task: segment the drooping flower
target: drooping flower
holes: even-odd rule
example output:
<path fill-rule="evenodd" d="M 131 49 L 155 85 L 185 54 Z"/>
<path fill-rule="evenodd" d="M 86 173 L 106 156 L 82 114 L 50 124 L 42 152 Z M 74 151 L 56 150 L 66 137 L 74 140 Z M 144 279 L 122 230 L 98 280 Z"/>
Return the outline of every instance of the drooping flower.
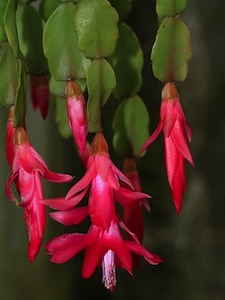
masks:
<path fill-rule="evenodd" d="M 162 91 L 162 99 L 160 111 L 160 121 L 154 133 L 149 138 L 142 147 L 141 152 L 143 151 L 157 138 L 161 131 L 163 131 L 164 137 L 165 159 L 168 181 L 170 186 L 175 207 L 178 213 L 180 212 L 182 204 L 183 193 L 184 193 L 186 186 L 186 177 L 184 160 L 186 159 L 193 167 L 194 165 L 193 160 L 188 145 L 188 140 L 190 143 L 192 136 L 192 132 L 187 122 L 183 111 L 181 105 L 178 92 L 174 83 L 168 81 L 165 85 Z"/>
<path fill-rule="evenodd" d="M 131 207 L 128 207 L 124 206 L 123 209 L 123 220 L 124 224 L 128 227 L 130 231 L 134 233 L 138 239 L 139 242 L 141 243 L 143 239 L 144 234 L 143 211 L 143 205 L 149 211 L 150 211 L 150 207 L 148 202 L 144 199 L 139 199 L 139 200 L 136 204 Z M 137 168 L 136 162 L 135 162 L 134 158 L 126 158 L 124 159 L 122 172 L 125 174 L 132 184 L 134 188 L 134 191 L 140 192 L 142 191 L 141 187 L 139 174 Z M 137 266 L 140 266 L 140 256 L 135 255 L 134 260 Z M 128 239 L 131 239 L 131 237 L 128 233 Z"/>
<path fill-rule="evenodd" d="M 88 132 L 88 127 L 86 115 L 86 110 L 85 106 L 86 106 L 85 100 L 82 92 L 78 83 L 70 79 L 67 84 L 65 92 L 66 96 L 67 111 L 68 115 L 69 126 L 73 134 L 74 138 L 77 148 L 79 154 L 85 166 L 87 165 L 87 161 L 90 154 L 90 146 L 86 139 Z"/>
<path fill-rule="evenodd" d="M 39 251 L 43 237 L 46 223 L 45 206 L 39 201 L 44 198 L 41 177 L 45 178 L 49 181 L 61 183 L 70 181 L 72 180 L 72 176 L 50 171 L 45 163 L 38 153 L 33 148 L 28 139 L 28 137 L 24 127 L 15 128 L 14 136 L 12 136 L 11 127 L 8 127 L 7 143 L 9 147 L 6 147 L 6 155 L 10 164 L 12 172 L 7 181 L 6 188 L 6 193 L 10 200 L 14 201 L 19 206 L 24 207 L 24 217 L 28 233 L 29 242 L 28 251 L 28 257 L 31 263 L 35 259 Z M 12 184 L 14 181 L 18 192 L 21 199 L 21 203 L 18 202 L 12 190 Z"/>
<path fill-rule="evenodd" d="M 30 91 L 33 109 L 36 110 L 39 108 L 43 119 L 46 119 L 48 113 L 49 107 L 49 86 L 48 81 L 46 77 L 46 75 L 31 75 L 29 79 L 30 85 Z"/>
<path fill-rule="evenodd" d="M 71 258 L 81 251 L 85 249 L 85 253 L 82 270 L 82 274 L 84 278 L 89 278 L 94 272 L 97 266 L 102 264 L 103 278 L 103 282 L 108 289 L 112 290 L 116 283 L 116 265 L 126 270 L 132 275 L 132 261 L 131 252 L 132 252 L 144 257 L 149 263 L 154 265 L 161 262 L 161 258 L 154 254 L 147 251 L 139 242 L 137 237 L 129 230 L 118 216 L 116 212 L 115 202 L 117 201 L 126 206 L 131 207 L 137 203 L 141 199 L 150 198 L 146 194 L 128 189 L 120 186 L 121 180 L 133 189 L 132 184 L 122 172 L 120 172 L 110 159 L 108 152 L 108 147 L 102 133 L 96 133 L 91 148 L 91 154 L 88 160 L 87 170 L 83 178 L 74 185 L 69 191 L 64 200 L 59 199 L 60 203 L 59 207 L 60 211 L 52 213 L 52 217 L 57 221 L 65 225 L 77 224 L 89 215 L 91 220 L 91 224 L 87 234 L 75 233 L 65 234 L 57 237 L 50 241 L 46 246 L 47 251 L 52 256 L 51 261 L 57 263 L 63 263 Z M 83 199 L 79 195 L 84 192 L 85 195 L 90 187 L 88 206 L 82 207 L 72 208 L 73 204 L 75 206 Z M 124 240 L 120 231 L 119 226 L 126 230 L 133 238 L 133 241 Z M 41 201 L 54 209 L 57 205 L 57 199 L 53 200 Z M 72 205 L 69 205 L 70 201 Z"/>

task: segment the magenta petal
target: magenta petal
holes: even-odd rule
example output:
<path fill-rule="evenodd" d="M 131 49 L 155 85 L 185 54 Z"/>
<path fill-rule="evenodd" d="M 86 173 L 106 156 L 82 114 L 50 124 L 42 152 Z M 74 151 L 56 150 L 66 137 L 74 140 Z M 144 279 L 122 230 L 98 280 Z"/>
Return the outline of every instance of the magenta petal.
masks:
<path fill-rule="evenodd" d="M 127 189 L 124 188 L 120 188 L 119 191 L 115 191 L 116 196 L 116 200 L 121 204 L 126 207 L 132 207 L 135 205 L 137 205 L 140 200 L 148 198 L 151 198 L 151 196 L 147 194 L 140 192 L 131 191 Z"/>
<path fill-rule="evenodd" d="M 176 109 L 176 104 L 177 100 L 173 101 L 169 100 L 167 101 L 162 101 L 161 108 L 161 118 L 163 125 L 163 132 L 166 137 L 170 137 L 169 136 L 174 125 L 178 117 Z"/>
<path fill-rule="evenodd" d="M 118 178 L 111 168 L 110 169 L 108 173 L 107 178 L 106 180 L 109 185 L 112 189 L 117 190 L 121 187 L 120 186 Z"/>
<path fill-rule="evenodd" d="M 14 182 L 17 177 L 19 172 L 18 171 L 16 172 L 11 174 L 6 183 L 5 192 L 8 198 L 12 201 L 13 201 L 17 202 L 16 198 L 12 191 L 12 186 L 13 180 Z"/>
<path fill-rule="evenodd" d="M 66 234 L 59 236 L 48 242 L 46 246 L 45 246 L 48 252 L 48 254 L 52 255 L 51 261 L 60 264 L 66 262 L 86 247 L 86 235 L 82 234 L 74 233 L 76 234 Z"/>
<path fill-rule="evenodd" d="M 37 193 L 38 190 L 41 197 L 39 200 L 42 199 L 43 198 L 42 195 L 42 185 L 38 171 L 34 171 L 31 173 L 27 173 L 22 167 L 19 171 L 19 191 L 18 191 L 20 194 L 21 202 L 20 206 L 25 207 L 30 204 L 33 200 L 34 194 L 38 194 Z"/>
<path fill-rule="evenodd" d="M 83 262 L 82 270 L 82 274 L 83 278 L 89 278 L 94 272 L 97 266 L 101 260 L 105 252 L 105 250 L 104 248 L 99 241 L 95 241 L 97 242 L 91 246 L 92 247 L 86 248 L 84 259 Z"/>
<path fill-rule="evenodd" d="M 135 242 L 139 244 L 139 240 L 136 235 L 135 233 L 131 232 L 127 226 L 125 224 L 120 218 L 118 218 L 118 222 L 121 228 L 126 231 L 127 234 L 131 236 L 134 240 Z"/>
<path fill-rule="evenodd" d="M 110 224 L 111 221 L 115 213 L 114 202 L 113 191 L 111 187 L 105 182 L 102 179 L 98 174 L 95 179 L 92 182 L 92 186 L 90 191 L 89 202 L 89 211 L 92 223 L 102 228 L 107 229 L 109 228 Z"/>
<path fill-rule="evenodd" d="M 87 188 L 80 193 L 68 199 L 65 199 L 65 197 L 59 198 L 46 199 L 40 202 L 43 204 L 50 207 L 51 208 L 57 210 L 68 210 L 74 207 L 78 204 L 79 204 L 87 192 Z"/>
<path fill-rule="evenodd" d="M 133 185 L 129 179 L 111 162 L 111 166 L 114 173 L 118 176 L 120 180 L 127 184 L 132 190 L 134 189 Z"/>
<path fill-rule="evenodd" d="M 165 159 L 167 175 L 169 183 L 172 188 L 173 184 L 173 180 L 179 166 L 180 159 L 181 155 L 180 153 L 174 145 L 174 144 L 170 137 L 164 139 L 165 153 Z"/>
<path fill-rule="evenodd" d="M 144 153 L 142 152 L 145 151 L 147 147 L 151 145 L 153 143 L 160 133 L 163 127 L 163 123 L 160 121 L 156 129 L 153 133 L 147 140 L 143 145 L 141 148 L 140 153 L 140 154 Z"/>
<path fill-rule="evenodd" d="M 65 174 L 53 172 L 49 170 L 46 169 L 46 170 L 42 175 L 45 179 L 52 182 L 61 183 L 69 182 L 73 180 L 73 176 Z"/>
<path fill-rule="evenodd" d="M 86 207 L 81 207 L 75 208 L 71 210 L 67 211 L 63 211 L 50 213 L 50 216 L 56 221 L 66 226 L 68 226 L 75 225 L 80 223 L 87 217 L 89 209 L 88 206 L 84 206 Z"/>
<path fill-rule="evenodd" d="M 159 256 L 153 253 L 148 252 L 145 247 L 141 245 L 131 241 L 126 241 L 126 244 L 130 251 L 131 251 L 145 258 L 145 260 L 149 263 L 153 265 L 156 265 L 163 261 L 162 260 Z"/>
<path fill-rule="evenodd" d="M 81 191 L 87 187 L 88 187 L 90 183 L 92 180 L 96 175 L 94 164 L 92 164 L 88 169 L 82 178 L 70 189 L 65 198 L 68 199 L 70 198 L 77 193 Z"/>
<path fill-rule="evenodd" d="M 186 121 L 182 121 L 184 122 L 184 126 L 187 136 L 189 142 L 191 142 L 192 138 L 192 131 L 189 125 Z"/>
<path fill-rule="evenodd" d="M 173 185 L 171 188 L 174 204 L 178 213 L 180 213 L 181 208 L 182 204 L 183 193 L 184 193 L 186 183 L 185 176 L 184 164 L 184 160 L 180 162 L 180 166 L 177 171 L 174 177 Z"/>
<path fill-rule="evenodd" d="M 26 143 L 28 144 L 17 145 L 15 148 L 15 157 L 13 163 L 13 170 L 18 168 L 18 164 L 23 166 L 23 167 L 27 173 L 31 173 L 35 169 L 39 171 L 42 174 L 46 171 L 47 167 L 44 161 L 41 157 L 32 147 L 30 143 Z"/>
<path fill-rule="evenodd" d="M 103 242 L 106 250 L 111 250 L 114 252 L 121 262 L 123 267 L 132 275 L 132 259 L 131 254 L 123 239 L 121 235 L 118 227 L 116 223 L 112 221 L 112 224 L 109 229 L 108 232 L 104 232 L 103 237 Z"/>
<path fill-rule="evenodd" d="M 108 175 L 110 168 L 111 162 L 108 156 L 104 154 L 100 154 L 96 156 L 95 159 L 94 164 L 95 162 L 96 171 L 102 179 L 105 182 Z"/>
<path fill-rule="evenodd" d="M 184 135 L 184 131 L 182 126 L 180 123 L 176 122 L 174 126 L 173 130 L 171 134 L 171 137 L 175 146 L 176 146 L 178 150 L 184 158 L 188 160 L 191 165 L 194 166 L 193 160 L 189 149 L 187 143 L 187 141 Z"/>

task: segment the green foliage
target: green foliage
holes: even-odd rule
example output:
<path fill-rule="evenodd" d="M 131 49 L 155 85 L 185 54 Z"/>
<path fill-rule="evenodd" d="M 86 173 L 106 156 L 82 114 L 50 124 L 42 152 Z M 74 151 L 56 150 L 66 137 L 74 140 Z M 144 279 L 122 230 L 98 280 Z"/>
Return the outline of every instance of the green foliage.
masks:
<path fill-rule="evenodd" d="M 50 79 L 49 85 L 49 89 L 51 93 L 51 94 L 64 98 L 65 96 L 65 90 L 67 82 L 63 81 L 56 81 L 52 76 Z M 79 84 L 79 85 L 83 93 L 85 91 L 86 87 L 86 80 L 84 79 L 79 79 L 75 81 Z"/>
<path fill-rule="evenodd" d="M 19 80 L 17 88 L 15 101 L 14 108 L 15 106 L 14 113 L 14 127 L 16 127 L 23 126 L 25 122 L 26 108 L 27 88 L 27 71 L 25 62 L 23 58 L 24 57 L 20 57 L 23 59 L 18 59 L 19 67 Z"/>
<path fill-rule="evenodd" d="M 168 17 L 163 20 L 157 33 L 156 39 L 152 51 L 151 56 L 154 76 L 159 80 L 163 82 L 172 81 L 182 81 L 186 78 L 188 70 L 188 62 L 191 58 L 192 54 L 190 35 L 188 29 L 179 17 Z"/>
<path fill-rule="evenodd" d="M 1 56 L 0 61 L 0 73 L 5 75 L 1 76 L 0 85 L 0 102 L 4 105 L 6 106 L 14 104 L 15 99 L 19 84 L 20 68 L 18 59 L 16 59 L 12 50 L 9 44 L 5 43 Z"/>
<path fill-rule="evenodd" d="M 0 43 L 7 41 L 6 32 L 5 34 L 4 18 L 6 9 L 7 1 L 3 0 L 0 0 Z"/>
<path fill-rule="evenodd" d="M 188 0 L 156 0 L 156 11 L 159 17 L 172 17 L 177 15 L 183 12 L 186 8 Z"/>
<path fill-rule="evenodd" d="M 8 41 L 16 57 L 19 57 L 20 54 L 18 37 L 17 34 L 16 22 L 15 15 L 17 7 L 17 0 L 8 0 L 6 8 L 4 17 L 5 31 Z"/>
<path fill-rule="evenodd" d="M 20 49 L 26 59 L 28 67 L 28 74 L 41 74 L 48 73 L 48 64 L 43 52 L 42 41 L 43 29 L 43 25 L 41 17 L 33 6 L 25 4 L 19 4 L 17 10 L 16 14 L 16 18 L 18 34 Z"/>
<path fill-rule="evenodd" d="M 23 3 L 26 4 L 37 1 L 38 0 L 18 0 L 19 3 Z"/>
<path fill-rule="evenodd" d="M 115 114 L 113 122 L 113 127 L 114 133 L 113 144 L 115 149 L 121 156 L 125 157 L 134 156 L 138 157 L 141 147 L 147 139 L 149 135 L 148 124 L 149 126 L 149 117 L 147 109 L 143 101 L 139 96 L 135 95 L 126 99 L 122 101 Z"/>
<path fill-rule="evenodd" d="M 108 99 L 110 95 L 116 84 L 115 74 L 110 64 L 104 59 L 96 59 L 92 61 L 92 62 L 88 70 L 87 77 L 87 84 L 88 92 L 89 96 L 87 106 L 87 111 L 89 131 L 91 132 L 102 131 L 101 122 L 101 109 Z"/>
<path fill-rule="evenodd" d="M 56 96 L 54 100 L 55 100 L 55 107 L 56 111 L 55 118 L 56 122 L 58 125 L 59 131 L 61 135 L 65 138 L 68 138 L 73 135 L 70 129 L 68 124 L 68 120 L 66 102 L 65 98 L 57 96 Z"/>
<path fill-rule="evenodd" d="M 39 10 L 42 17 L 45 21 L 49 18 L 51 14 L 55 11 L 60 4 L 61 3 L 57 0 L 50 0 L 52 1 L 46 0 L 42 0 L 40 4 Z"/>
<path fill-rule="evenodd" d="M 129 96 L 134 95 L 138 92 L 141 86 L 142 82 L 142 78 L 141 73 L 143 65 L 143 54 L 137 38 L 133 31 L 124 23 L 119 23 L 119 34 L 120 36 L 115 50 L 113 54 L 109 59 L 110 62 L 115 72 L 116 76 L 117 83 L 114 93 L 116 97 L 121 99 Z"/>
<path fill-rule="evenodd" d="M 45 26 L 44 30 L 43 43 L 45 56 L 47 57 L 49 64 L 50 71 L 55 80 L 64 81 L 71 79 L 85 78 L 87 69 L 90 63 L 90 62 L 83 54 L 78 47 L 77 39 L 77 35 L 73 28 L 73 23 L 72 21 L 74 12 L 76 8 L 75 4 L 68 2 L 70 3 L 64 3 L 59 6 L 49 18 Z"/>
<path fill-rule="evenodd" d="M 126 19 L 128 14 L 131 10 L 131 4 L 132 0 L 110 0 L 111 5 L 116 9 L 119 16 L 119 20 L 121 21 Z"/>
<path fill-rule="evenodd" d="M 118 15 L 116 11 L 110 4 L 107 0 L 82 0 L 77 4 L 77 8 L 75 12 L 74 21 L 74 28 L 77 33 L 78 37 L 79 48 L 83 51 L 86 57 L 91 58 L 97 58 L 106 57 L 112 54 L 115 48 L 118 37 L 118 30 L 117 25 L 118 19 Z"/>

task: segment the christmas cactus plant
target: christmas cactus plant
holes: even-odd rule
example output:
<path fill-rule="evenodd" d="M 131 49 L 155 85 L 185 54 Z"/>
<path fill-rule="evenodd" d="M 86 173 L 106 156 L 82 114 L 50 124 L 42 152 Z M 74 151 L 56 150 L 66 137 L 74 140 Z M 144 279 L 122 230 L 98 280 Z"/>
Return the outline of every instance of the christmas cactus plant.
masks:
<path fill-rule="evenodd" d="M 190 34 L 180 16 L 186 8 L 188 0 L 156 0 L 156 7 L 159 26 L 151 52 L 151 61 L 153 74 L 162 84 L 161 103 L 158 128 L 149 135 L 149 114 L 145 101 L 139 94 L 142 84 L 143 53 L 137 35 L 126 22 L 127 17 L 132 9 L 132 0 L 100 0 L 43 0 L 39 1 L 13 0 L 0 0 L 0 100 L 2 105 L 8 108 L 6 152 L 6 158 L 11 169 L 5 188 L 6 194 L 11 201 L 24 210 L 24 219 L 28 234 L 28 257 L 30 262 L 34 261 L 42 244 L 48 215 L 57 222 L 74 228 L 88 218 L 90 228 L 85 232 L 64 233 L 52 239 L 44 246 L 53 263 L 62 264 L 84 250 L 82 273 L 83 278 L 89 278 L 100 265 L 102 269 L 102 281 L 107 289 L 113 290 L 116 285 L 116 268 L 122 268 L 132 275 L 133 265 L 139 266 L 141 256 L 151 265 L 158 265 L 163 259 L 143 246 L 144 228 L 143 208 L 150 212 L 150 196 L 141 188 L 141 177 L 138 171 L 139 160 L 145 155 L 147 149 L 162 131 L 164 137 L 165 163 L 169 185 L 176 210 L 180 214 L 186 185 L 185 160 L 194 165 L 189 146 L 192 134 L 181 105 L 181 98 L 178 92 L 178 83 L 184 81 L 188 72 L 188 63 L 192 55 Z M 29 139 L 26 121 L 28 99 L 31 99 L 34 110 L 39 109 L 43 118 L 47 118 L 50 105 L 54 107 L 54 112 L 57 116 L 57 127 L 64 138 L 74 138 L 74 148 L 81 160 L 85 170 L 82 178 L 78 181 L 70 175 L 53 172 L 48 168 L 46 163 L 33 147 Z M 73 181 L 72 186 L 64 196 L 46 199 L 41 177 L 56 184 Z M 102 121 L 102 112 L 107 111 L 107 102 L 109 98 L 116 102 L 117 108 L 111 121 L 113 132 L 111 140 L 113 147 L 109 150 L 109 135 Z M 114 151 L 122 158 L 123 164 L 121 168 L 115 165 L 110 155 Z M 48 207 L 55 211 L 49 213 Z"/>

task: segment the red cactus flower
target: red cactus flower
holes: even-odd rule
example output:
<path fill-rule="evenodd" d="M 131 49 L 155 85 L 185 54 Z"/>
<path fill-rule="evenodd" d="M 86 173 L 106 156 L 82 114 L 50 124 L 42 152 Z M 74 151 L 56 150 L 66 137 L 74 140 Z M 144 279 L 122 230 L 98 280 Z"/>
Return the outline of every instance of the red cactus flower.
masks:
<path fill-rule="evenodd" d="M 53 213 L 53 218 L 64 225 L 76 224 L 85 219 L 89 213 L 91 221 L 91 225 L 87 234 L 73 233 L 62 235 L 51 240 L 46 246 L 47 251 L 52 256 L 51 261 L 57 263 L 62 263 L 70 259 L 79 252 L 85 249 L 85 253 L 82 270 L 82 274 L 84 278 L 89 278 L 94 272 L 97 266 L 102 262 L 103 278 L 103 282 L 108 289 L 112 290 L 116 283 L 116 276 L 115 269 L 116 265 L 126 270 L 132 275 L 132 261 L 131 252 L 132 252 L 144 257 L 150 263 L 155 265 L 161 262 L 161 258 L 154 254 L 147 251 L 139 242 L 137 238 L 123 223 L 117 215 L 115 205 L 115 199 L 124 205 L 130 206 L 135 205 L 141 199 L 150 198 L 146 194 L 120 187 L 120 180 L 132 187 L 132 185 L 125 175 L 117 169 L 110 159 L 107 144 L 102 133 L 97 133 L 92 143 L 91 149 L 92 151 L 87 164 L 87 170 L 83 178 L 74 185 L 67 194 L 65 200 L 60 200 L 61 211 Z M 71 202 L 76 205 L 83 199 L 78 196 L 83 192 L 86 193 L 90 186 L 90 192 L 88 206 L 75 208 L 68 210 L 68 205 L 65 206 L 65 210 L 63 210 L 63 204 Z M 132 241 L 128 241 L 124 240 L 119 229 L 119 225 L 134 237 Z M 41 202 L 53 208 L 58 200 L 46 200 Z"/>
<path fill-rule="evenodd" d="M 35 110 L 39 107 L 43 119 L 46 119 L 48 113 L 49 105 L 49 88 L 48 81 L 46 77 L 46 75 L 31 75 L 30 78 L 30 91 L 33 109 Z"/>
<path fill-rule="evenodd" d="M 153 134 L 149 138 L 142 147 L 141 152 L 145 150 L 158 136 L 162 130 L 164 134 L 165 160 L 167 175 L 173 198 L 174 204 L 178 213 L 180 212 L 182 204 L 183 193 L 184 193 L 186 186 L 186 178 L 184 160 L 186 159 L 193 167 L 194 165 L 193 160 L 188 145 L 188 140 L 190 143 L 192 136 L 191 130 L 187 122 L 183 111 L 181 105 L 178 92 L 174 83 L 170 82 L 165 84 L 162 93 L 162 99 L 160 113 L 160 120 L 158 126 Z"/>
<path fill-rule="evenodd" d="M 45 211 L 45 206 L 39 201 L 44 198 L 42 185 L 41 176 L 50 181 L 57 182 L 67 182 L 72 180 L 72 176 L 53 172 L 48 170 L 47 166 L 43 160 L 33 148 L 29 141 L 25 130 L 22 126 L 15 130 L 13 141 L 10 140 L 12 139 L 11 128 L 8 132 L 7 140 L 8 146 L 6 149 L 6 154 L 11 166 L 12 172 L 7 181 L 6 188 L 6 193 L 10 200 L 14 201 L 19 206 L 24 207 L 24 217 L 28 233 L 29 240 L 28 253 L 28 257 L 31 263 L 35 259 L 40 248 L 44 233 L 46 220 Z M 12 191 L 12 183 L 15 182 L 18 193 L 21 199 L 21 203 L 18 202 Z"/>
<path fill-rule="evenodd" d="M 86 115 L 86 110 L 85 108 L 86 104 L 81 90 L 79 84 L 74 81 L 70 80 L 67 84 L 65 92 L 66 94 L 67 111 L 68 113 L 69 126 L 73 134 L 74 138 L 77 148 L 79 154 L 85 166 L 87 165 L 87 161 L 90 153 L 90 146 L 86 139 L 88 132 L 88 127 Z"/>
<path fill-rule="evenodd" d="M 130 231 L 134 233 L 138 239 L 139 242 L 141 243 L 143 239 L 144 234 L 143 211 L 143 205 L 145 206 L 148 211 L 150 211 L 150 207 L 148 202 L 144 199 L 140 199 L 136 204 L 131 207 L 124 206 L 123 209 L 123 218 L 122 218 L 124 223 Z M 134 159 L 135 158 L 127 158 L 124 160 L 123 167 L 123 172 L 131 182 L 133 184 L 134 190 L 135 191 L 140 192 L 142 191 L 140 182 L 140 178 L 137 169 L 136 163 Z M 137 267 L 141 266 L 140 265 L 140 256 L 136 255 L 134 255 L 134 261 Z M 131 239 L 131 237 L 128 233 L 128 239 Z"/>

